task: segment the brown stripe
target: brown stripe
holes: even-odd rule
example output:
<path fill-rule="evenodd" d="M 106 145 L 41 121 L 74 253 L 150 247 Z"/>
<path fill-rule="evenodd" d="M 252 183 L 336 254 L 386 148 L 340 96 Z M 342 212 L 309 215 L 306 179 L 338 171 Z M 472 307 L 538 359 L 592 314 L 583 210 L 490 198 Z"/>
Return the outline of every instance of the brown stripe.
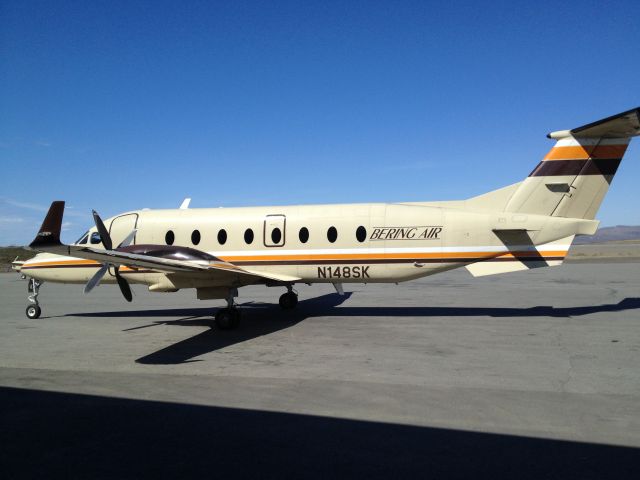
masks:
<path fill-rule="evenodd" d="M 433 258 L 427 259 L 423 258 L 405 259 L 390 259 L 368 260 L 324 260 L 274 261 L 252 262 L 236 262 L 237 265 L 248 266 L 263 266 L 268 265 L 272 266 L 277 265 L 286 266 L 305 265 L 309 266 L 318 265 L 341 265 L 364 264 L 368 265 L 383 264 L 407 264 L 420 263 L 424 264 L 445 263 L 469 263 L 481 261 L 493 262 L 518 261 L 563 260 L 565 256 L 537 256 L 534 258 L 524 258 L 520 256 L 514 257 L 511 256 L 507 257 L 502 256 L 495 258 L 474 257 L 462 258 Z"/>
<path fill-rule="evenodd" d="M 30 270 L 53 269 L 63 268 L 67 269 L 80 268 L 85 268 L 96 269 L 100 265 L 85 265 L 63 264 L 52 264 L 48 265 L 27 266 L 22 268 L 21 270 Z M 121 267 L 120 272 L 124 274 L 135 273 L 157 273 L 153 270 L 127 267 Z"/>
<path fill-rule="evenodd" d="M 257 261 L 235 262 L 235 265 L 241 266 L 255 266 L 278 265 L 284 266 L 299 265 L 340 265 L 363 264 L 372 265 L 376 264 L 429 263 L 468 263 L 480 261 L 500 262 L 509 261 L 516 261 L 562 260 L 565 256 L 552 255 L 554 256 L 539 256 L 538 252 L 517 252 L 515 257 L 508 253 L 495 258 L 480 257 L 432 258 L 410 258 L 368 259 L 350 260 L 346 259 L 324 260 L 313 260 Z M 31 270 L 44 269 L 69 268 L 94 268 L 94 267 L 83 265 L 70 265 L 56 264 L 58 265 L 39 266 L 26 268 Z M 154 270 L 128 269 L 125 271 L 120 270 L 123 274 L 136 273 L 153 273 Z"/>
<path fill-rule="evenodd" d="M 23 266 L 22 270 L 37 269 L 60 268 L 89 268 L 94 269 L 99 267 L 101 265 L 86 265 L 68 264 L 55 264 L 41 265 L 27 266 Z M 69 263 L 71 262 L 66 262 Z"/>
<path fill-rule="evenodd" d="M 597 145 L 591 153 L 591 158 L 603 159 L 622 158 L 627 149 L 627 145 Z"/>
<path fill-rule="evenodd" d="M 589 160 L 564 160 L 544 161 L 540 162 L 536 168 L 531 172 L 530 177 L 543 176 L 563 176 L 586 175 L 614 175 L 622 159 L 591 159 Z"/>

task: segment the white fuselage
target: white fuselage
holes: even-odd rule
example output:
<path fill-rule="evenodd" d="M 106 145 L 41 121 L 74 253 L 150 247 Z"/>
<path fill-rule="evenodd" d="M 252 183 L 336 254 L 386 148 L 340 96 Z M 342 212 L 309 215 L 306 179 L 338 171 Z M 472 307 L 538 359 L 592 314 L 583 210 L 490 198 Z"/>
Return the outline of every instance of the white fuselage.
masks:
<path fill-rule="evenodd" d="M 484 260 L 508 260 L 510 250 L 494 235 L 493 228 L 515 222 L 544 226 L 550 217 L 522 216 L 482 210 L 468 211 L 462 204 L 357 204 L 203 209 L 139 210 L 105 220 L 115 246 L 134 229 L 138 230 L 133 244 L 177 245 L 199 249 L 242 268 L 297 277 L 304 283 L 328 282 L 341 283 L 398 282 L 417 278 Z M 68 283 L 85 283 L 100 266 L 94 261 L 49 254 L 40 254 L 23 265 L 22 272 L 35 279 Z M 147 284 L 152 291 L 172 291 L 183 288 L 207 288 L 220 286 L 215 279 L 202 274 L 168 274 L 154 270 L 122 267 L 120 272 L 129 282 Z M 543 235 L 537 239 L 536 244 L 546 243 L 567 236 L 561 229 L 552 235 Z M 567 248 L 549 247 L 549 257 L 563 258 Z M 103 281 L 114 282 L 112 271 Z M 95 228 L 89 230 L 89 243 Z"/>

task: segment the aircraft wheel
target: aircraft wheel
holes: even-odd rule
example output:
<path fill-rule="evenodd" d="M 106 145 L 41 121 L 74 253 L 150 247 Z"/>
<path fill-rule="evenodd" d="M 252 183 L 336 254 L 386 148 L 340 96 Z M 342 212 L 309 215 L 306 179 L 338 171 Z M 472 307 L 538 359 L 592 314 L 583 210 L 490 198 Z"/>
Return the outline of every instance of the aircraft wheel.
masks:
<path fill-rule="evenodd" d="M 29 305 L 26 309 L 26 316 L 31 319 L 36 319 L 40 317 L 41 313 L 41 308 L 37 305 Z"/>
<path fill-rule="evenodd" d="M 279 302 L 280 306 L 284 309 L 292 309 L 296 307 L 298 303 L 298 297 L 295 293 L 291 292 L 287 292 L 280 297 Z"/>
<path fill-rule="evenodd" d="M 236 308 L 226 308 L 218 311 L 215 315 L 215 323 L 217 327 L 221 330 L 228 330 L 236 328 L 238 326 L 240 318 L 240 311 Z"/>

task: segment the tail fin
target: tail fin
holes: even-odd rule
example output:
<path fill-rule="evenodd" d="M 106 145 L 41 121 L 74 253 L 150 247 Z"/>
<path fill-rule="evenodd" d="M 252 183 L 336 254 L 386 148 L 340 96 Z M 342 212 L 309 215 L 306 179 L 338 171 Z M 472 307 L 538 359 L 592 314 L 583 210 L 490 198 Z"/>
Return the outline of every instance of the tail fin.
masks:
<path fill-rule="evenodd" d="M 36 250 L 40 250 L 46 247 L 47 249 L 61 247 L 60 236 L 65 204 L 65 201 L 53 201 L 47 214 L 35 238 L 28 247 L 31 249 Z"/>
<path fill-rule="evenodd" d="M 575 129 L 549 133 L 548 137 L 557 140 L 555 145 L 528 177 L 522 182 L 505 207 L 505 211 L 512 212 L 585 219 L 594 219 L 632 137 L 640 134 L 640 108 L 636 108 Z"/>

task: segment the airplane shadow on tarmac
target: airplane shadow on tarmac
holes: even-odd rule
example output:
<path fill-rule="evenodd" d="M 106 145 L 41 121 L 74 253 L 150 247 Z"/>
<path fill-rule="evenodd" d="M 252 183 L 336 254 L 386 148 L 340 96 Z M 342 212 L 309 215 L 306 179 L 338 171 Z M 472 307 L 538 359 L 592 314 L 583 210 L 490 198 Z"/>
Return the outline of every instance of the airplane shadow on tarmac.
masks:
<path fill-rule="evenodd" d="M 221 478 L 330 479 L 353 478 L 380 479 L 425 478 L 470 479 L 576 479 L 585 480 L 611 478 L 618 479 L 639 478 L 639 449 L 630 447 L 410 425 L 279 412 L 196 405 L 0 387 L 0 471 L 6 479 L 31 478 L 116 478 L 120 479 L 165 478 Z"/>
<path fill-rule="evenodd" d="M 200 361 L 194 359 L 201 355 L 291 327 L 308 318 L 323 316 L 358 317 L 462 317 L 466 316 L 513 317 L 554 317 L 567 318 L 603 312 L 612 312 L 636 309 L 640 309 L 640 298 L 626 298 L 615 304 L 605 304 L 590 306 L 568 307 L 539 306 L 528 308 L 504 307 L 384 307 L 341 306 L 353 294 L 349 292 L 342 296 L 335 294 L 328 294 L 311 299 L 301 300 L 295 310 L 283 311 L 278 305 L 250 302 L 242 304 L 242 319 L 240 329 L 222 332 L 216 329 L 210 329 L 145 356 L 137 359 L 136 363 L 149 364 L 176 364 Z M 185 317 L 179 319 L 163 321 L 158 320 L 146 325 L 131 328 L 124 331 L 131 331 L 160 325 L 179 326 L 212 326 L 214 308 L 182 308 L 180 309 L 141 310 L 66 314 L 75 317 Z"/>

